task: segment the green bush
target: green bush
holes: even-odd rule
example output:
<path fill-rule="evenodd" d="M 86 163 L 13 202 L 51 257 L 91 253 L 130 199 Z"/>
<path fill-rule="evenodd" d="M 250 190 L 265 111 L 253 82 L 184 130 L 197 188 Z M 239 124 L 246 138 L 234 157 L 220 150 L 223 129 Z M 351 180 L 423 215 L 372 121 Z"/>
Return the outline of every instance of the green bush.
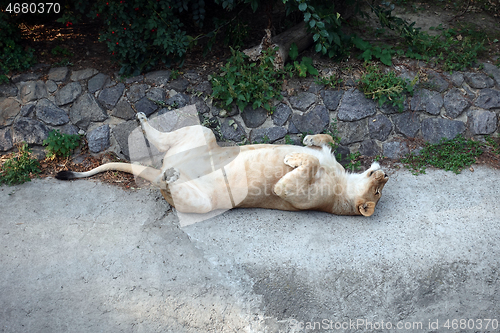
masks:
<path fill-rule="evenodd" d="M 19 45 L 21 40 L 20 36 L 20 32 L 16 24 L 15 17 L 11 17 L 8 13 L 0 11 L 0 84 L 8 81 L 6 74 L 12 71 L 21 71 L 30 67 L 35 61 L 32 49 L 26 49 Z"/>
<path fill-rule="evenodd" d="M 221 73 L 213 75 L 211 79 L 212 87 L 213 91 L 212 96 L 216 99 L 221 100 L 221 106 L 226 109 L 230 109 L 234 103 L 242 110 L 250 103 L 254 109 L 261 107 L 272 112 L 274 99 L 282 99 L 281 88 L 284 72 L 274 70 L 273 63 L 275 50 L 269 49 L 265 52 L 258 62 L 249 62 L 247 56 L 242 52 L 231 49 L 232 55 L 228 60 L 225 66 L 221 68 Z"/>
<path fill-rule="evenodd" d="M 77 134 L 73 135 L 60 133 L 60 130 L 51 130 L 49 133 L 48 138 L 43 141 L 43 145 L 45 146 L 48 153 L 46 157 L 52 158 L 52 159 L 58 156 L 63 157 L 68 157 L 74 149 L 78 147 L 81 140 L 81 136 Z"/>
<path fill-rule="evenodd" d="M 21 184 L 31 180 L 31 176 L 40 173 L 40 166 L 39 162 L 35 159 L 31 157 L 31 151 L 26 143 L 19 146 L 17 155 L 9 159 L 1 166 L 0 173 L 0 184 L 4 183 L 10 185 Z"/>
<path fill-rule="evenodd" d="M 367 70 L 362 76 L 359 82 L 361 89 L 367 97 L 371 98 L 378 101 L 380 106 L 387 104 L 397 107 L 400 113 L 404 110 L 404 105 L 407 95 L 413 95 L 413 89 L 416 79 L 416 77 L 413 82 L 399 77 L 398 78 L 392 70 L 387 73 L 382 73 L 378 67 L 373 65 L 366 65 Z"/>
<path fill-rule="evenodd" d="M 401 160 L 405 165 L 405 167 L 411 170 L 413 174 L 425 173 L 425 169 L 429 165 L 448 171 L 452 171 L 457 174 L 464 168 L 476 162 L 476 157 L 480 156 L 483 152 L 481 148 L 481 143 L 467 139 L 460 135 L 452 139 L 447 139 L 443 138 L 439 143 L 435 144 L 426 143 L 424 147 L 417 156 L 412 153 Z"/>

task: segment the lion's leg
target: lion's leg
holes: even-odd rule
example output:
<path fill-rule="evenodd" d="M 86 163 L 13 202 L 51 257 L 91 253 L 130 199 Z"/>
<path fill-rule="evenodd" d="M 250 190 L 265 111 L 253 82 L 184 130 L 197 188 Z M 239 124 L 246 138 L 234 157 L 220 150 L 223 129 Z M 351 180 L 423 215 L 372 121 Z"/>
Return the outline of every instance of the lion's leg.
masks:
<path fill-rule="evenodd" d="M 335 144 L 334 140 L 333 140 L 332 136 L 331 136 L 327 134 L 317 134 L 315 135 L 308 135 L 304 138 L 303 143 L 306 146 L 310 146 L 321 147 Z"/>
<path fill-rule="evenodd" d="M 140 123 L 143 132 L 148 141 L 160 151 L 165 152 L 170 148 L 168 136 L 170 135 L 167 133 L 161 132 L 152 127 L 149 123 L 147 118 L 145 114 L 139 111 L 136 116 Z"/>
<path fill-rule="evenodd" d="M 311 155 L 303 153 L 292 153 L 285 156 L 284 163 L 294 168 L 294 170 L 290 171 L 277 182 L 274 187 L 274 193 L 283 199 L 289 202 L 296 207 L 300 209 L 307 209 L 309 200 L 312 194 L 311 191 L 313 188 L 312 184 L 314 181 L 320 167 L 319 160 L 315 157 Z"/>

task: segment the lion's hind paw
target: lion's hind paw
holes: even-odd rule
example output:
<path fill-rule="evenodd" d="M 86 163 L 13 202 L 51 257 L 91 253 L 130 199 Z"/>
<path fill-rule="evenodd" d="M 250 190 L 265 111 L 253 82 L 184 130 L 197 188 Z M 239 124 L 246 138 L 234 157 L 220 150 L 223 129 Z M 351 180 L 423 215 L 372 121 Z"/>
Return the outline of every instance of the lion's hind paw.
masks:
<path fill-rule="evenodd" d="M 170 184 L 178 180 L 180 176 L 180 174 L 178 170 L 174 168 L 168 168 L 163 174 L 163 180 L 168 184 Z"/>
<path fill-rule="evenodd" d="M 147 120 L 147 115 L 146 117 L 145 113 L 141 112 L 139 112 L 136 114 L 136 118 L 140 121 L 142 122 L 143 121 Z"/>

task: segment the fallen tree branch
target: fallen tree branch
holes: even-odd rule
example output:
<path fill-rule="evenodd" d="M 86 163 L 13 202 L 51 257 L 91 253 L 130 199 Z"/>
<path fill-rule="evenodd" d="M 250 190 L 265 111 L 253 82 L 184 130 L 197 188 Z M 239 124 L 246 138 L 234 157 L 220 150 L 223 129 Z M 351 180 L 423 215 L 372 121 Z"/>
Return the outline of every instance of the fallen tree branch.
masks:
<path fill-rule="evenodd" d="M 253 61 L 258 60 L 263 51 L 269 48 L 278 48 L 274 62 L 275 69 L 283 69 L 284 65 L 288 58 L 288 54 L 291 46 L 294 42 L 296 44 L 299 52 L 303 51 L 313 44 L 312 34 L 308 33 L 305 26 L 305 22 L 303 22 L 289 29 L 274 37 L 271 37 L 271 33 L 269 29 L 266 29 L 266 36 L 264 36 L 260 44 L 256 46 L 242 51 Z"/>

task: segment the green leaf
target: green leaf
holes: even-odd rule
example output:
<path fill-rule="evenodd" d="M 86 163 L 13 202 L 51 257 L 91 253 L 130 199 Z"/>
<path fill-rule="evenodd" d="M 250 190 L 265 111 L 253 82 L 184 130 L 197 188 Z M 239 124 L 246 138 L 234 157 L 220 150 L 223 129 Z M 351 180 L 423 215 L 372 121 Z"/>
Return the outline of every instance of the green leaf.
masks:
<path fill-rule="evenodd" d="M 307 3 L 301 3 L 299 6 L 299 10 L 303 12 L 307 9 L 308 6 Z"/>
<path fill-rule="evenodd" d="M 292 61 L 293 61 L 297 58 L 298 54 L 298 48 L 296 44 L 297 43 L 292 43 L 292 44 L 290 48 L 289 55 Z"/>
<path fill-rule="evenodd" d="M 332 35 L 334 43 L 339 46 L 341 46 L 341 43 L 339 35 L 335 33 L 332 34 Z"/>
<path fill-rule="evenodd" d="M 311 13 L 307 12 L 305 13 L 304 14 L 304 21 L 306 21 L 306 22 L 310 20 L 311 16 Z"/>
<path fill-rule="evenodd" d="M 309 22 L 309 26 L 312 28 L 316 25 L 316 21 L 314 20 L 310 20 Z"/>
<path fill-rule="evenodd" d="M 318 54 L 322 49 L 322 46 L 319 42 L 317 45 L 316 43 L 315 50 Z"/>
<path fill-rule="evenodd" d="M 313 35 L 313 41 L 315 42 L 319 39 L 320 35 L 317 33 Z"/>

